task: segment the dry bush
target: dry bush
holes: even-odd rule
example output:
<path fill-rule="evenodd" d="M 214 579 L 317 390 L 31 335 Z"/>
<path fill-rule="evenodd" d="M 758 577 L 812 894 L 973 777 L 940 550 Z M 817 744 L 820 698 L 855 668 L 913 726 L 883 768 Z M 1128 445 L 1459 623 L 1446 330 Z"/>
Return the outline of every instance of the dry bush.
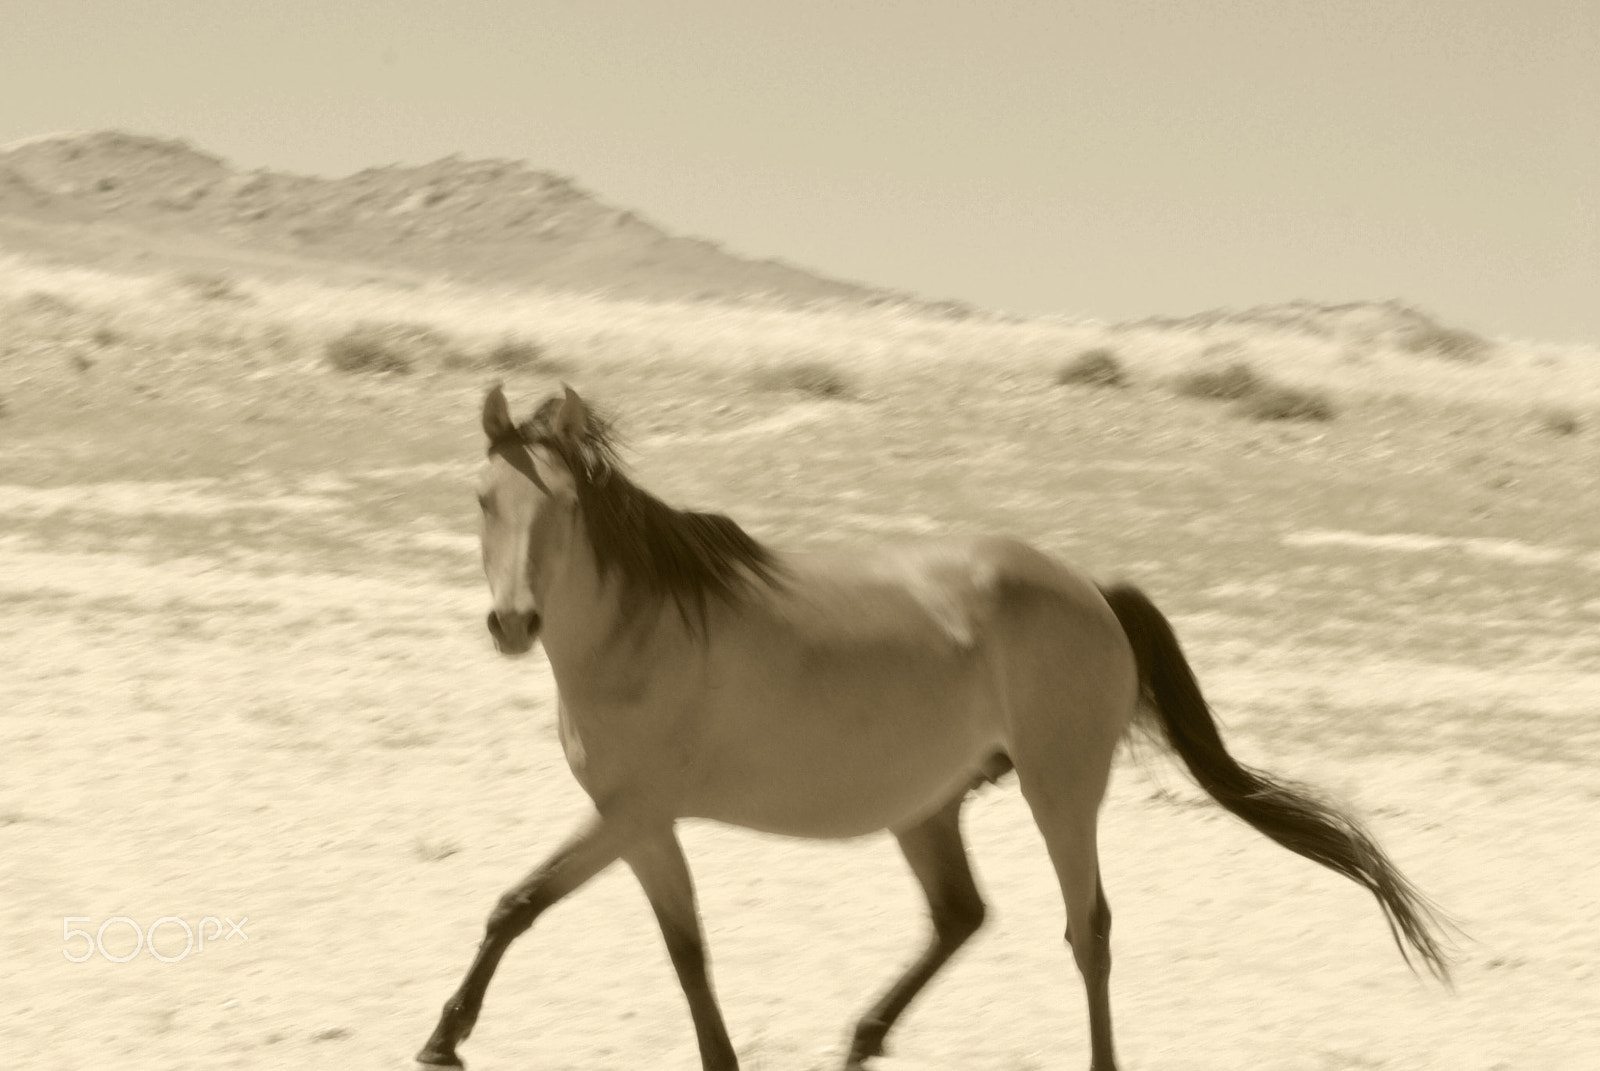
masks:
<path fill-rule="evenodd" d="M 1466 363 L 1479 362 L 1489 357 L 1494 351 L 1494 343 L 1471 331 L 1432 324 L 1418 324 L 1407 329 L 1398 338 L 1399 347 L 1407 352 Z"/>
<path fill-rule="evenodd" d="M 1552 435 L 1563 436 L 1575 435 L 1582 428 L 1582 422 L 1577 412 L 1569 408 L 1551 406 L 1541 408 L 1535 412 L 1535 416 L 1542 430 Z"/>
<path fill-rule="evenodd" d="M 192 298 L 207 302 L 247 302 L 250 296 L 239 288 L 235 280 L 226 274 L 207 272 L 188 272 L 177 277 L 175 283 L 178 288 Z"/>
<path fill-rule="evenodd" d="M 448 364 L 459 352 L 448 337 L 426 326 L 411 324 L 367 324 L 360 324 L 324 344 L 325 357 L 332 367 L 347 373 L 408 373 L 421 363 Z"/>
<path fill-rule="evenodd" d="M 1174 388 L 1179 394 L 1191 397 L 1234 402 L 1235 413 L 1257 420 L 1293 420 L 1328 421 L 1334 419 L 1335 407 L 1327 392 L 1290 386 L 1276 382 L 1258 373 L 1246 361 L 1235 361 L 1226 365 L 1183 373 L 1174 380 Z"/>
<path fill-rule="evenodd" d="M 1124 387 L 1127 382 L 1127 377 L 1113 350 L 1107 347 L 1097 347 L 1083 351 L 1060 367 L 1056 374 L 1056 384 L 1061 385 L 1085 385 L 1099 387 Z"/>
<path fill-rule="evenodd" d="M 407 373 L 411 371 L 411 363 L 405 356 L 390 346 L 387 340 L 374 333 L 354 329 L 348 333 L 328 341 L 324 346 L 326 360 L 335 369 L 348 373 L 377 372 Z"/>
<path fill-rule="evenodd" d="M 538 373 L 543 372 L 551 373 L 563 371 L 563 363 L 549 357 L 542 345 L 529 339 L 509 335 L 491 348 L 486 356 L 487 363 L 492 367 L 500 370 Z"/>
<path fill-rule="evenodd" d="M 762 390 L 800 393 L 821 398 L 848 398 L 855 394 L 854 386 L 846 376 L 829 363 L 819 360 L 799 360 L 775 365 L 758 370 L 754 377 L 755 385 Z"/>
<path fill-rule="evenodd" d="M 1257 420 L 1330 421 L 1335 417 L 1335 409 L 1330 397 L 1324 392 L 1270 383 L 1264 383 L 1236 402 L 1236 409 L 1241 414 Z"/>
<path fill-rule="evenodd" d="M 53 319 L 63 319 L 78 315 L 82 311 L 75 303 L 57 294 L 45 291 L 32 291 L 22 296 L 20 300 L 22 311 L 28 315 Z"/>
<path fill-rule="evenodd" d="M 1174 381 L 1174 389 L 1181 395 L 1214 400 L 1237 401 L 1249 396 L 1269 385 L 1247 362 L 1237 361 L 1221 367 L 1194 370 L 1180 374 Z"/>

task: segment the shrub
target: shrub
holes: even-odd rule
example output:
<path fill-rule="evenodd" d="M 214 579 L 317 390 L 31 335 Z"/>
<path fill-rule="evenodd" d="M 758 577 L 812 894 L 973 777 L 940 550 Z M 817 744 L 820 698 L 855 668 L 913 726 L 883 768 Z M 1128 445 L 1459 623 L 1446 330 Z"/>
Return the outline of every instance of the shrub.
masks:
<path fill-rule="evenodd" d="M 1569 436 L 1576 434 L 1582 427 L 1581 419 L 1575 411 L 1564 407 L 1546 407 L 1537 411 L 1536 416 L 1542 430 L 1552 435 Z"/>
<path fill-rule="evenodd" d="M 324 351 L 329 364 L 337 370 L 349 373 L 378 372 L 408 374 L 419 360 L 447 361 L 455 349 L 446 337 L 427 327 L 407 324 L 362 324 L 327 342 Z"/>
<path fill-rule="evenodd" d="M 1082 352 L 1061 366 L 1056 375 L 1056 384 L 1061 385 L 1086 385 L 1098 387 L 1123 387 L 1127 381 L 1124 371 L 1113 350 L 1105 347 L 1097 347 Z"/>
<path fill-rule="evenodd" d="M 854 388 L 847 378 L 830 364 L 819 360 L 803 360 L 763 368 L 756 374 L 756 385 L 763 390 L 796 392 L 820 398 L 846 398 L 854 395 Z"/>
<path fill-rule="evenodd" d="M 81 310 L 71 301 L 57 294 L 44 291 L 32 291 L 23 296 L 21 303 L 24 312 L 43 318 L 56 319 L 64 319 L 78 315 Z"/>
<path fill-rule="evenodd" d="M 1174 384 L 1178 393 L 1192 397 L 1220 400 L 1235 401 L 1246 398 L 1267 385 L 1247 362 L 1238 361 L 1216 368 L 1193 370 L 1177 377 Z"/>
<path fill-rule="evenodd" d="M 1429 323 L 1415 325 L 1405 330 L 1399 337 L 1400 347 L 1410 353 L 1432 356 L 1460 362 L 1478 362 L 1493 354 L 1494 344 L 1473 332 Z"/>
<path fill-rule="evenodd" d="M 337 370 L 348 373 L 375 372 L 410 373 L 411 365 L 409 359 L 384 339 L 376 334 L 353 331 L 326 343 L 325 355 L 329 363 Z"/>
<path fill-rule="evenodd" d="M 1331 421 L 1334 417 L 1335 411 L 1332 401 L 1326 393 L 1277 384 L 1261 384 L 1250 394 L 1238 400 L 1236 407 L 1242 414 L 1257 420 Z"/>
<path fill-rule="evenodd" d="M 491 348 L 487 355 L 487 362 L 490 366 L 504 371 L 551 372 L 560 371 L 560 364 L 548 357 L 543 347 L 532 340 L 512 337 L 507 337 Z"/>
<path fill-rule="evenodd" d="M 234 302 L 247 301 L 250 297 L 236 285 L 234 280 L 225 274 L 202 272 L 190 272 L 177 277 L 177 285 L 191 296 L 199 300 L 210 302 Z"/>

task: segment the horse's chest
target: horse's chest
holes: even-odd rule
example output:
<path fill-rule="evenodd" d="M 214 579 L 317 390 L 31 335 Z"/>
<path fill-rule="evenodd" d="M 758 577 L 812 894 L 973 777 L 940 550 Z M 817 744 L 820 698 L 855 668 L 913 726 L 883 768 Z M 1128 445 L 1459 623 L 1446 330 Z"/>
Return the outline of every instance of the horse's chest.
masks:
<path fill-rule="evenodd" d="M 577 779 L 587 787 L 586 776 L 589 761 L 587 749 L 579 726 L 566 705 L 562 702 L 558 707 L 558 736 L 569 767 Z"/>
<path fill-rule="evenodd" d="M 685 734 L 672 731 L 673 725 L 648 716 L 648 711 L 630 708 L 593 710 L 577 709 L 565 703 L 558 704 L 558 735 L 567 763 L 576 780 L 592 798 L 600 799 L 620 796 L 650 796 L 670 786 L 686 766 Z"/>

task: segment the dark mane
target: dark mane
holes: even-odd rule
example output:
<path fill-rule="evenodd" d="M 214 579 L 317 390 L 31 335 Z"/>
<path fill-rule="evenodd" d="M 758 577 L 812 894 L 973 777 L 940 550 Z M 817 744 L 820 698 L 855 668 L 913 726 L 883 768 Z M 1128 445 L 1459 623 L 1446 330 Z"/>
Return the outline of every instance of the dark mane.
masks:
<path fill-rule="evenodd" d="M 559 456 L 575 478 L 578 504 L 602 579 L 615 570 L 623 587 L 622 608 L 625 619 L 663 598 L 672 598 L 687 626 L 704 632 L 709 600 L 735 601 L 754 578 L 766 584 L 775 582 L 778 567 L 773 553 L 725 515 L 675 509 L 633 483 L 621 469 L 612 422 L 590 408 L 586 431 L 578 443 L 556 434 L 553 419 L 562 399 L 548 398 L 518 430 L 526 443 L 544 447 Z"/>

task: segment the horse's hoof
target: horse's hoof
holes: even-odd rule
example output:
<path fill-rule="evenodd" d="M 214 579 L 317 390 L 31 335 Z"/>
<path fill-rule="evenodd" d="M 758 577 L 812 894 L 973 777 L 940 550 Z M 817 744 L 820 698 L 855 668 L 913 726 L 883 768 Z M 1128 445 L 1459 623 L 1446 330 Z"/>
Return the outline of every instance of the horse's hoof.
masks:
<path fill-rule="evenodd" d="M 418 1071 L 433 1071 L 440 1068 L 453 1069 L 464 1069 L 464 1064 L 460 1058 L 453 1053 L 445 1053 L 425 1049 L 417 1054 L 416 1061 Z"/>

